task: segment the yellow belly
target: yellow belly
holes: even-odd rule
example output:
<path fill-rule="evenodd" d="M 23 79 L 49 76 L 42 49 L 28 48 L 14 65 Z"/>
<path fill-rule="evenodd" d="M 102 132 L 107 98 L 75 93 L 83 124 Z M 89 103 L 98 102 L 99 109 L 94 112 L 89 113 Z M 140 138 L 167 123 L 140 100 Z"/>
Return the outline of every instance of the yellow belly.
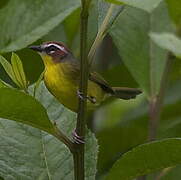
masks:
<path fill-rule="evenodd" d="M 78 97 L 77 93 L 79 84 L 80 83 L 73 80 L 62 71 L 60 66 L 55 65 L 53 66 L 52 66 L 45 70 L 44 79 L 46 86 L 51 93 L 58 99 L 58 101 L 66 107 L 75 112 L 77 112 L 78 108 Z M 87 100 L 87 106 L 88 110 L 94 109 L 95 106 L 99 104 L 104 99 L 105 95 L 104 91 L 100 88 L 100 86 L 95 83 L 91 81 L 88 81 L 88 96 L 91 97 L 91 96 L 95 98 L 96 102 L 97 103 L 94 103 L 89 100 Z"/>

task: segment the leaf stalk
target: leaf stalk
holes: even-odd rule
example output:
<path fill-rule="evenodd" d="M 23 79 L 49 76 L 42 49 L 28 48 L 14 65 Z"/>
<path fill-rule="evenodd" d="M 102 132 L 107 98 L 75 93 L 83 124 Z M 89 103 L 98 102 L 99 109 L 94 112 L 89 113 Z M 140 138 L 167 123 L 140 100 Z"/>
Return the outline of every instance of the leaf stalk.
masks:
<path fill-rule="evenodd" d="M 114 4 L 110 4 L 110 6 L 104 19 L 99 29 L 95 39 L 92 45 L 88 55 L 89 65 L 90 68 L 93 62 L 93 58 L 96 52 L 96 51 L 100 45 L 102 41 L 107 33 L 107 32 L 116 19 L 116 17 L 115 17 L 113 22 L 110 25 L 110 20 L 112 16 L 113 12 L 114 14 L 115 8 L 118 6 Z M 123 5 L 121 10 L 117 16 L 123 11 L 124 7 Z"/>
<path fill-rule="evenodd" d="M 156 97 L 152 97 L 149 101 L 149 117 L 150 115 L 149 124 L 149 130 L 148 141 L 151 141 L 156 139 L 158 126 L 159 124 L 160 116 L 162 108 L 163 100 L 165 92 L 166 86 L 167 86 L 168 76 L 171 67 L 172 61 L 172 54 L 170 53 L 168 53 L 168 57 L 167 58 L 165 68 L 162 77 L 161 81 L 160 90 L 157 96 Z"/>

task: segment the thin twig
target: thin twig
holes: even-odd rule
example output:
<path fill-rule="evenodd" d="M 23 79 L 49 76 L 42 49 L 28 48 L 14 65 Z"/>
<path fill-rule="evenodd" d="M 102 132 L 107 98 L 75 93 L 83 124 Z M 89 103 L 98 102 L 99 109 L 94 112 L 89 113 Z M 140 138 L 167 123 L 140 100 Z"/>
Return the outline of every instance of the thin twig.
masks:
<path fill-rule="evenodd" d="M 80 136 L 84 141 L 85 134 L 86 114 L 87 102 L 85 97 L 87 96 L 88 77 L 89 71 L 87 57 L 87 31 L 88 19 L 88 15 L 89 7 L 91 0 L 82 0 L 81 3 L 82 3 L 81 16 L 80 40 L 80 49 L 81 61 L 80 66 L 81 64 L 80 70 L 81 68 L 80 79 L 80 84 L 79 91 L 83 94 L 83 98 L 79 99 L 79 107 L 77 119 L 76 130 L 75 130 L 78 136 Z M 84 160 L 84 144 L 81 144 L 76 146 L 76 152 L 73 153 L 74 163 L 74 172 L 75 180 L 83 180 L 85 179 Z"/>
<path fill-rule="evenodd" d="M 88 9 L 87 4 L 89 4 L 90 0 L 82 0 L 82 4 L 81 19 L 81 32 L 80 47 L 81 53 L 80 51 L 81 57 L 81 65 L 80 69 L 81 69 L 80 75 L 81 77 L 80 84 L 79 88 L 81 93 L 83 97 L 86 97 L 87 95 L 88 76 L 89 72 L 88 66 L 87 55 L 87 33 L 88 15 Z M 85 135 L 85 122 L 86 102 L 86 98 L 81 98 L 79 100 L 79 108 L 77 122 L 76 131 L 78 135 L 82 137 L 83 136 Z"/>

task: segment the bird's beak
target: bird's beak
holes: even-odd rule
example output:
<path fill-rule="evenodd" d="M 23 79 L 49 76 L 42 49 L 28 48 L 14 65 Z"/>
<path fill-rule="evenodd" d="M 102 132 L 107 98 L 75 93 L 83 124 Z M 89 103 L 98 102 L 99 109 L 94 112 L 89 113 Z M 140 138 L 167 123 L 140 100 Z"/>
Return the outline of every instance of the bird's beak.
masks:
<path fill-rule="evenodd" d="M 43 48 L 39 45 L 35 46 L 30 46 L 29 48 L 33 50 L 38 52 L 42 52 L 43 50 Z"/>

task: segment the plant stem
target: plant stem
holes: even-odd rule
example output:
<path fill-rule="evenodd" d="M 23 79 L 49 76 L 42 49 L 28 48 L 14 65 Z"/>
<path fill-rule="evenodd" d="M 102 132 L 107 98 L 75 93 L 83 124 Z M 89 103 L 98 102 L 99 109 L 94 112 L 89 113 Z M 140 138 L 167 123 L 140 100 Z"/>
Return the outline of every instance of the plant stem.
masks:
<path fill-rule="evenodd" d="M 151 100 L 150 98 L 149 107 L 149 114 L 150 118 L 149 125 L 149 133 L 148 140 L 151 141 L 155 140 L 156 139 L 157 129 L 160 117 L 160 107 L 158 106 L 161 106 L 161 103 L 158 98 L 152 98 Z"/>
<path fill-rule="evenodd" d="M 84 161 L 84 148 L 79 148 L 79 150 L 74 152 L 73 154 L 74 166 L 74 180 L 84 180 L 85 178 L 84 163 L 81 162 Z"/>
<path fill-rule="evenodd" d="M 163 100 L 166 87 L 168 78 L 168 76 L 170 69 L 172 61 L 172 57 L 171 53 L 168 53 L 168 57 L 167 58 L 165 68 L 162 77 L 160 86 L 160 90 L 157 96 L 156 97 L 152 97 L 149 101 L 149 128 L 148 137 L 148 141 L 152 141 L 156 139 L 158 126 L 159 126 L 160 117 L 162 108 Z M 136 179 L 138 180 L 145 180 L 147 176 L 146 175 L 138 178 Z"/>
<path fill-rule="evenodd" d="M 81 16 L 80 38 L 80 49 L 81 61 L 80 66 L 81 64 L 80 70 L 81 68 L 80 79 L 80 83 L 79 90 L 82 94 L 83 98 L 79 100 L 79 109 L 77 119 L 76 130 L 77 135 L 84 139 L 85 135 L 86 115 L 86 109 L 87 103 L 86 99 L 87 93 L 88 79 L 89 71 L 87 57 L 87 33 L 88 17 L 90 1 L 92 0 L 82 0 L 81 3 L 82 3 Z M 81 145 L 76 145 L 76 150 L 73 154 L 74 160 L 74 172 L 75 180 L 83 180 L 85 179 L 84 160 L 84 144 L 79 144 Z"/>
<path fill-rule="evenodd" d="M 150 117 L 149 126 L 149 131 L 148 140 L 151 141 L 156 139 L 158 126 L 159 124 L 160 116 L 162 108 L 163 100 L 164 95 L 165 91 L 166 88 L 165 88 L 167 84 L 168 76 L 170 69 L 172 60 L 171 57 L 172 57 L 171 53 L 168 53 L 168 56 L 164 71 L 161 81 L 160 90 L 158 96 L 151 98 L 149 102 L 149 113 Z"/>
<path fill-rule="evenodd" d="M 96 36 L 95 41 L 94 41 L 92 46 L 90 50 L 88 55 L 89 65 L 90 66 L 92 65 L 94 54 L 95 56 L 96 51 L 100 45 L 106 34 L 109 28 L 112 24 L 115 21 L 113 21 L 110 25 L 110 20 L 112 16 L 112 14 L 115 10 L 115 6 L 116 7 L 118 6 L 114 4 L 111 4 L 103 21 Z M 124 6 L 122 6 L 122 8 L 119 14 L 116 15 L 118 16 L 124 8 Z M 115 19 L 114 20 L 117 18 L 115 16 Z"/>
<path fill-rule="evenodd" d="M 80 45 L 81 63 L 81 68 L 80 66 L 81 72 L 80 73 L 81 78 L 80 82 L 79 91 L 84 95 L 81 95 L 85 98 L 79 99 L 79 109 L 77 121 L 76 132 L 77 132 L 79 136 L 84 136 L 85 132 L 85 128 L 86 102 L 87 91 L 89 68 L 88 70 L 87 53 L 87 33 L 88 15 L 88 9 L 86 8 L 87 0 L 82 0 L 82 4 L 81 19 L 81 34 Z"/>

